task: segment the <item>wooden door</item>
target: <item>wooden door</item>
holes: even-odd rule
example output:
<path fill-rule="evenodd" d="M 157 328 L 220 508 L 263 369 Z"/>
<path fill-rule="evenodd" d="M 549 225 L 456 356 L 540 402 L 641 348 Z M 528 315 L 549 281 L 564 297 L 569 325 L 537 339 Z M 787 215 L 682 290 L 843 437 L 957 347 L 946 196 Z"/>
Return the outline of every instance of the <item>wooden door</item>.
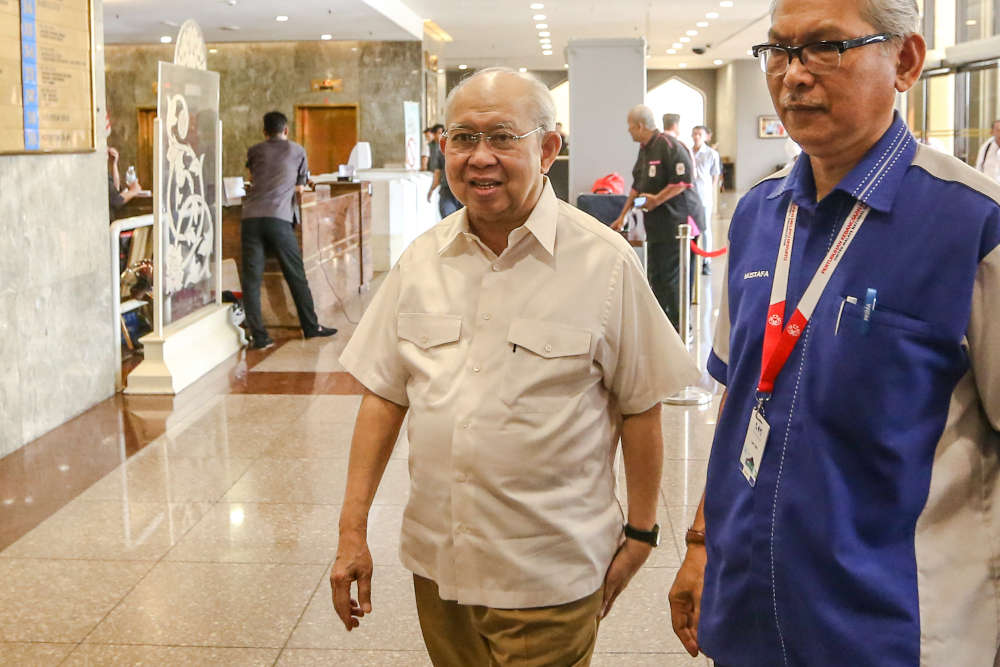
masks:
<path fill-rule="evenodd" d="M 356 105 L 334 105 L 330 106 L 301 106 L 296 108 L 296 140 L 305 147 L 307 154 L 310 174 L 317 175 L 337 172 L 339 165 L 347 163 L 351 152 L 358 140 L 358 111 Z"/>
<path fill-rule="evenodd" d="M 137 113 L 138 122 L 137 141 L 137 157 L 136 172 L 140 186 L 145 190 L 151 190 L 153 185 L 154 125 L 153 121 L 157 118 L 157 108 L 138 108 Z M 124 172 L 121 177 L 124 179 Z"/>

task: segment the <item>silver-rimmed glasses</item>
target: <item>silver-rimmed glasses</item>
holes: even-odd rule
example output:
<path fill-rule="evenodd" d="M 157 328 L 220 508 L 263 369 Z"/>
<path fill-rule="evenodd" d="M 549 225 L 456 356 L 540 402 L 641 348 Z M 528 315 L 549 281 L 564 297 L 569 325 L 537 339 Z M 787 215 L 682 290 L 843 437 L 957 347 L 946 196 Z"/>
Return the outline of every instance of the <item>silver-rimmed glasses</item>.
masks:
<path fill-rule="evenodd" d="M 541 126 L 521 135 L 517 135 L 508 130 L 502 129 L 486 133 L 475 133 L 466 130 L 458 129 L 443 133 L 448 140 L 446 147 L 458 153 L 470 153 L 476 150 L 480 141 L 485 141 L 487 147 L 496 152 L 505 152 L 514 150 L 517 146 L 519 141 L 545 128 Z"/>
<path fill-rule="evenodd" d="M 843 41 L 822 41 L 795 47 L 766 43 L 752 47 L 752 53 L 759 60 L 762 71 L 771 76 L 780 76 L 786 73 L 793 58 L 798 57 L 805 68 L 810 72 L 816 75 L 830 74 L 839 68 L 842 54 L 847 50 L 871 44 L 887 42 L 894 36 L 885 32 Z"/>

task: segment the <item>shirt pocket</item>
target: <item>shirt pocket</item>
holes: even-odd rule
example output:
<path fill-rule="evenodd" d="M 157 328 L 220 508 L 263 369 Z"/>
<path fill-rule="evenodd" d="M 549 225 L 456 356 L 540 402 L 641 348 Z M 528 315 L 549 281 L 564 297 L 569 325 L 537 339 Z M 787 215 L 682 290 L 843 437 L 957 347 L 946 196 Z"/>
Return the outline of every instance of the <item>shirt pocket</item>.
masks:
<path fill-rule="evenodd" d="M 590 331 L 566 325 L 534 320 L 517 319 L 512 321 L 508 333 L 508 342 L 513 351 L 507 357 L 501 400 L 515 413 L 546 413 L 557 412 L 564 408 L 572 397 L 585 390 L 590 379 L 592 335 Z"/>
<path fill-rule="evenodd" d="M 424 313 L 400 313 L 397 318 L 397 331 L 400 354 L 410 372 L 412 388 L 415 394 L 427 402 L 434 402 L 447 394 L 460 364 L 460 342 L 463 317 L 455 315 Z"/>

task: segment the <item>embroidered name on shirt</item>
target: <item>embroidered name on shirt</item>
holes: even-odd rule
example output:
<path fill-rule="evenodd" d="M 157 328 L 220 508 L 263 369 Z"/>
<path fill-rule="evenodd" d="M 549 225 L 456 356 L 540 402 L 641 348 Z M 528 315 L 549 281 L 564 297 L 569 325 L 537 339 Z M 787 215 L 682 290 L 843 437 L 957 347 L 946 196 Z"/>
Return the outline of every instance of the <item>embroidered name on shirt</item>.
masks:
<path fill-rule="evenodd" d="M 765 271 L 758 271 L 745 273 L 744 280 L 747 280 L 755 278 L 763 278 L 770 277 L 769 271 L 763 270 Z"/>

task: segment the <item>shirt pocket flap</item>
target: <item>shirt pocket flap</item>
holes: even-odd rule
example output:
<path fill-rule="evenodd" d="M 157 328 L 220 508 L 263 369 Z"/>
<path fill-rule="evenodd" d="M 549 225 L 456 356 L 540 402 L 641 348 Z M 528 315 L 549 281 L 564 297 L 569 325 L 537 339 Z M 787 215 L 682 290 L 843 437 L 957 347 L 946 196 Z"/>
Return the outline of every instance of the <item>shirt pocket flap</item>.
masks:
<path fill-rule="evenodd" d="M 409 341 L 422 349 L 428 349 L 445 344 L 457 342 L 460 338 L 463 318 L 457 315 L 414 313 L 399 313 L 397 323 L 397 333 L 399 338 Z"/>
<path fill-rule="evenodd" d="M 523 347 L 544 358 L 555 358 L 589 354 L 591 345 L 592 335 L 589 331 L 569 326 L 540 321 L 517 319 L 512 321 L 508 334 L 508 341 L 513 345 Z"/>

